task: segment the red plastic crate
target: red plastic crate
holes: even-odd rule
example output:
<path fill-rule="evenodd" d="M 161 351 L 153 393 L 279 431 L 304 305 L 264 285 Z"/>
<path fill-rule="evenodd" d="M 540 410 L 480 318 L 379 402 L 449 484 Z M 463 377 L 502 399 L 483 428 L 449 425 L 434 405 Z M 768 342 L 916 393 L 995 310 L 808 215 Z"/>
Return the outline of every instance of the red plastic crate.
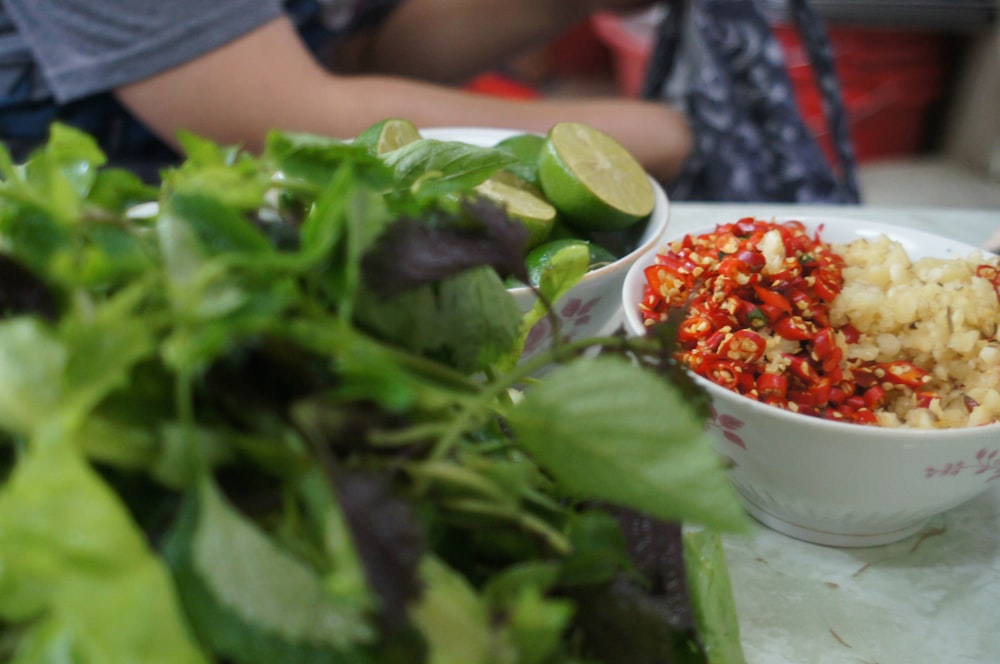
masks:
<path fill-rule="evenodd" d="M 944 36 L 934 32 L 872 28 L 831 28 L 829 33 L 852 141 L 858 162 L 913 154 L 918 151 L 924 137 L 930 106 L 944 94 L 946 45 Z M 775 32 L 785 51 L 788 69 L 804 118 L 830 157 L 832 150 L 828 128 L 821 101 L 807 58 L 795 28 L 776 25 Z"/>
<path fill-rule="evenodd" d="M 828 30 L 848 119 L 850 135 L 859 161 L 914 154 L 921 146 L 931 105 L 943 96 L 946 76 L 946 41 L 942 34 L 928 31 L 851 27 L 836 27 Z M 653 30 L 640 31 L 613 14 L 601 13 L 592 18 L 595 32 L 611 48 L 620 91 L 627 96 L 636 96 L 640 93 L 653 44 Z M 805 52 L 794 28 L 778 24 L 775 34 L 785 51 L 789 74 L 804 118 L 829 156 L 831 152 L 830 137 L 821 102 Z"/>

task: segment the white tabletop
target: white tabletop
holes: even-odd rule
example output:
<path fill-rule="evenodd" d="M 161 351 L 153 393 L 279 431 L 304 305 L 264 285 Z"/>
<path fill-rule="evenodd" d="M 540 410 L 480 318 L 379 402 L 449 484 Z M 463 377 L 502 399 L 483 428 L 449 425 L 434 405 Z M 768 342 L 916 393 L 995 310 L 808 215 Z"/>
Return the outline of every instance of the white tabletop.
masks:
<path fill-rule="evenodd" d="M 750 536 L 726 537 L 725 545 L 747 664 L 1000 664 L 1000 480 L 997 486 L 971 501 L 933 519 L 920 534 L 894 544 L 864 549 L 840 549 L 804 543 L 755 524 Z M 981 246 L 1000 229 L 1000 211 L 808 206 L 673 203 L 671 211 L 670 233 L 747 216 L 837 216 L 905 225 Z"/>

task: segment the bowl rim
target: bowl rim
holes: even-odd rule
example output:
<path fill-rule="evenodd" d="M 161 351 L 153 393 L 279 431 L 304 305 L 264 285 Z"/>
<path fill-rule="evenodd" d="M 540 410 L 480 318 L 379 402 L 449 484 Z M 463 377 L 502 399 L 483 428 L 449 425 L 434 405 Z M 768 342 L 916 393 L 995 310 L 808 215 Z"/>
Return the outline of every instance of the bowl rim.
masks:
<path fill-rule="evenodd" d="M 662 242 L 666 234 L 670 219 L 670 201 L 662 186 L 651 176 L 647 176 L 653 188 L 655 201 L 653 211 L 646 219 L 639 222 L 646 224 L 640 237 L 646 237 L 645 241 L 613 262 L 594 270 L 588 271 L 577 283 L 590 282 L 627 267 L 641 256 L 651 251 Z M 508 137 L 520 134 L 543 134 L 517 129 L 497 127 L 469 126 L 432 126 L 418 129 L 423 137 L 432 139 L 461 141 L 484 146 L 491 146 Z M 526 295 L 534 292 L 533 287 L 525 285 L 507 288 L 512 295 Z M 658 214 L 662 209 L 662 215 Z"/>
<path fill-rule="evenodd" d="M 868 425 L 829 419 L 791 411 L 761 402 L 741 394 L 727 390 L 701 376 L 688 372 L 690 377 L 705 388 L 709 393 L 723 399 L 732 399 L 744 405 L 755 413 L 780 419 L 788 419 L 803 426 L 814 426 L 820 429 L 829 429 L 831 433 L 858 432 L 864 432 L 865 438 L 895 442 L 902 436 L 906 437 L 913 436 L 916 443 L 922 438 L 948 438 L 950 443 L 960 443 L 964 438 L 977 439 L 985 435 L 996 437 L 1000 443 L 1000 421 L 982 425 L 941 428 L 921 428 L 904 426 L 890 427 L 878 425 Z M 795 439 L 794 444 L 808 444 L 809 440 Z"/>
<path fill-rule="evenodd" d="M 1000 421 L 971 426 L 927 429 L 907 426 L 891 427 L 867 425 L 830 419 L 799 413 L 761 402 L 736 392 L 724 388 L 699 375 L 686 371 L 690 377 L 715 397 L 733 400 L 760 414 L 777 418 L 792 418 L 793 422 L 827 428 L 832 432 L 863 432 L 875 440 L 897 439 L 901 436 L 913 436 L 917 439 L 947 437 L 951 440 L 969 438 L 977 439 L 986 434 L 1000 435 Z M 901 233 L 911 241 L 921 241 L 938 249 L 927 256 L 946 257 L 950 255 L 965 256 L 974 252 L 994 256 L 992 252 L 966 243 L 925 231 L 891 223 L 871 221 L 855 217 L 841 217 L 825 215 L 795 215 L 784 214 L 767 217 L 763 215 L 744 215 L 778 222 L 797 221 L 804 223 L 811 230 L 822 232 L 825 224 L 846 224 L 853 230 L 864 228 L 867 232 L 857 236 L 873 238 L 885 235 L 896 241 L 905 241 L 892 233 Z M 632 295 L 643 271 L 655 258 L 658 250 L 653 250 L 630 266 L 622 287 L 622 309 L 623 323 L 627 332 L 636 335 L 645 328 L 638 316 Z M 663 243 L 714 230 L 722 221 L 690 227 L 671 239 L 665 231 L 662 238 Z"/>

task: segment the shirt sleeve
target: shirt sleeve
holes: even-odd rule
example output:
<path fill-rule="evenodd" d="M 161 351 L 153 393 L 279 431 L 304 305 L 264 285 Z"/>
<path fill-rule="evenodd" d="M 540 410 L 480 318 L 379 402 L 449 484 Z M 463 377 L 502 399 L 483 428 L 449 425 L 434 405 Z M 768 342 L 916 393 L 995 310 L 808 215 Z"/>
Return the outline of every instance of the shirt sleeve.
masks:
<path fill-rule="evenodd" d="M 32 53 L 50 90 L 58 102 L 64 103 L 146 78 L 187 62 L 223 45 L 282 15 L 284 6 L 279 0 L 99 0 L 4 0 L 6 9 Z"/>

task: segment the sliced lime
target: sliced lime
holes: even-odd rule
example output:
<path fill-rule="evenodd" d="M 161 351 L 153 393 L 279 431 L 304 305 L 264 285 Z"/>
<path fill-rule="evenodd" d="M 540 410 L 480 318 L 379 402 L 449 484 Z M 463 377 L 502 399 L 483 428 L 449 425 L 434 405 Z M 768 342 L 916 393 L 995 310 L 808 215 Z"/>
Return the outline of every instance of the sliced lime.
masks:
<path fill-rule="evenodd" d="M 617 259 L 612 253 L 603 247 L 592 242 L 577 238 L 563 238 L 547 241 L 531 250 L 526 256 L 525 261 L 530 284 L 537 286 L 540 282 L 542 273 L 549 268 L 555 255 L 561 251 L 571 248 L 577 248 L 581 251 L 586 251 L 589 257 L 588 271 L 601 267 Z"/>
<path fill-rule="evenodd" d="M 529 232 L 528 250 L 546 240 L 558 216 L 557 210 L 543 198 L 540 192 L 511 174 L 501 171 L 474 188 L 478 193 L 502 205 L 510 216 L 523 224 Z"/>
<path fill-rule="evenodd" d="M 400 118 L 389 118 L 376 123 L 365 130 L 355 139 L 355 143 L 368 148 L 378 155 L 387 153 L 420 139 L 421 135 L 418 128 L 411 121 Z"/>
<path fill-rule="evenodd" d="M 648 216 L 654 207 L 655 200 L 654 191 L 646 172 L 636 159 L 617 141 L 603 132 L 581 123 L 562 122 L 553 126 L 549 132 L 539 156 L 539 175 L 542 189 L 547 199 L 562 213 L 568 216 L 567 222 L 586 230 L 615 230 L 625 228 Z"/>

